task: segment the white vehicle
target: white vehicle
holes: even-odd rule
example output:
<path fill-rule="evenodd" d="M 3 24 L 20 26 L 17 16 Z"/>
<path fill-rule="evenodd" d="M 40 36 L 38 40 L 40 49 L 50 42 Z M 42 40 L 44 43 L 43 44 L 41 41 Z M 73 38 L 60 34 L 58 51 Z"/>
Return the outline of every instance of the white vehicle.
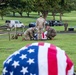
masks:
<path fill-rule="evenodd" d="M 11 27 L 23 27 L 25 25 L 23 23 L 18 20 L 6 20 L 5 22 L 6 26 Z"/>

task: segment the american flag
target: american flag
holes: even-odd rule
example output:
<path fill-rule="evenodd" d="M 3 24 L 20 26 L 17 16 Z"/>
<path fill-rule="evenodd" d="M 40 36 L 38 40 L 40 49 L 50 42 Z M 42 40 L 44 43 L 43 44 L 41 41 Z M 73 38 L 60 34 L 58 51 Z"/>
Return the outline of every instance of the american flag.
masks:
<path fill-rule="evenodd" d="M 23 47 L 19 50 L 15 52 L 6 59 L 3 64 L 3 70 L 2 75 L 73 75 L 73 71 L 74 71 L 73 67 L 73 63 L 72 62 L 67 55 L 64 50 L 62 50 L 58 47 L 54 45 L 49 43 L 39 42 L 37 43 L 33 43 L 27 46 Z"/>
<path fill-rule="evenodd" d="M 47 31 L 46 31 L 42 33 L 42 39 L 47 39 L 47 35 L 46 37 Z"/>

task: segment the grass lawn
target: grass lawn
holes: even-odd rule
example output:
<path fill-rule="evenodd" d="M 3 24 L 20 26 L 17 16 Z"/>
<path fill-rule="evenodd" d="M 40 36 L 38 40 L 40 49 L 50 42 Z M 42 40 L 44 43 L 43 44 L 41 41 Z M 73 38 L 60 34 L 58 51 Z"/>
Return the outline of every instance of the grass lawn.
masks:
<path fill-rule="evenodd" d="M 31 22 L 36 22 L 36 20 L 39 16 L 38 13 L 34 12 L 36 13 L 32 12 L 30 13 L 30 17 L 27 17 L 26 13 L 23 13 L 23 17 L 19 17 L 21 16 L 17 13 L 16 12 L 16 17 L 12 17 L 12 14 L 10 14 L 6 16 L 4 16 L 4 20 L 1 20 L 1 16 L 0 19 L 0 25 L 5 25 L 5 20 L 12 20 L 10 19 L 15 20 L 19 20 L 25 24 L 26 25 L 27 25 Z M 62 17 L 63 23 L 66 19 L 69 24 L 69 26 L 75 26 L 76 24 L 76 11 L 73 11 L 69 13 L 64 13 Z M 49 13 L 46 19 L 47 20 L 52 20 L 52 17 L 51 13 Z M 56 20 L 59 20 L 59 14 L 58 14 L 55 16 Z"/>
<path fill-rule="evenodd" d="M 23 13 L 23 17 L 19 17 L 21 16 L 17 13 L 16 12 L 16 17 L 12 17 L 12 14 L 10 14 L 6 16 L 4 16 L 4 20 L 1 20 L 1 16 L 0 19 L 0 25 L 5 25 L 5 21 L 8 20 L 19 20 L 24 23 L 25 26 L 28 26 L 30 24 L 28 23 L 35 22 L 37 21 L 35 20 L 39 17 L 38 13 L 34 12 L 36 13 L 32 12 L 30 13 L 30 17 L 27 17 L 26 13 Z M 74 30 L 76 30 L 76 11 L 73 11 L 69 13 L 64 13 L 62 17 L 62 18 L 63 23 L 66 19 L 68 23 L 68 27 L 74 27 Z M 54 26 L 54 28 L 58 31 L 63 31 L 64 29 L 64 27 L 63 26 L 59 27 L 60 26 Z M 51 14 L 52 13 L 49 13 L 46 19 L 47 20 L 52 20 L 53 18 Z M 59 14 L 56 14 L 55 18 L 57 19 L 55 20 L 61 20 L 59 18 Z"/>
<path fill-rule="evenodd" d="M 43 42 L 46 42 L 51 43 L 57 46 L 66 51 L 66 52 L 71 59 L 74 63 L 75 69 L 76 71 L 76 58 L 75 60 L 76 52 L 76 39 L 75 41 L 76 37 L 76 34 L 74 33 L 64 33 L 66 34 L 62 33 L 63 34 L 59 33 L 58 33 L 56 37 L 55 36 L 54 40 L 49 40 L 51 41 L 48 40 Z M 22 37 L 20 35 L 19 38 L 16 40 L 11 40 L 9 41 L 7 34 L 5 35 L 0 35 L 0 75 L 2 71 L 2 68 L 3 64 L 2 64 L 5 59 L 11 54 L 15 51 L 16 51 L 22 47 L 28 44 L 35 42 L 40 42 L 38 41 L 22 41 Z"/>
<path fill-rule="evenodd" d="M 0 75 L 2 73 L 3 61 L 11 54 L 15 51 L 19 49 L 27 44 L 29 44 L 35 42 L 40 42 L 38 41 L 22 41 L 22 37 L 21 36 L 16 40 L 10 40 L 9 42 L 8 35 L 7 34 L 1 35 L 0 33 Z M 57 36 L 53 39 L 55 40 L 49 40 L 51 41 L 47 40 L 43 42 L 48 42 L 54 44 L 64 50 L 65 50 L 68 55 L 74 63 L 75 69 L 76 72 L 76 58 L 75 60 L 76 52 L 76 33 L 57 33 Z M 36 22 L 36 20 L 39 16 L 38 17 L 37 13 L 30 13 L 30 17 L 29 18 L 24 14 L 22 14 L 26 16 L 24 17 L 19 17 L 19 14 L 15 14 L 18 15 L 16 17 L 12 17 L 12 15 L 8 16 L 5 16 L 3 21 L 2 19 L 1 21 L 1 17 L 0 20 L 0 25 L 5 25 L 5 20 L 9 20 L 11 19 L 15 20 L 13 19 L 17 20 L 16 19 L 21 21 L 22 22 L 26 25 L 27 25 L 31 22 Z M 76 11 L 72 11 L 71 13 L 65 13 L 62 18 L 63 19 L 63 23 L 66 19 L 68 21 L 69 27 L 76 27 Z M 56 31 L 63 31 L 64 29 L 64 27 L 62 26 L 54 26 L 53 29 L 54 27 Z M 50 13 L 49 14 L 47 18 L 47 20 L 52 20 L 52 17 Z M 56 18 L 56 20 L 59 20 L 59 17 L 57 13 Z M 0 32 L 2 31 L 1 29 Z M 76 28 L 75 29 L 76 31 Z"/>

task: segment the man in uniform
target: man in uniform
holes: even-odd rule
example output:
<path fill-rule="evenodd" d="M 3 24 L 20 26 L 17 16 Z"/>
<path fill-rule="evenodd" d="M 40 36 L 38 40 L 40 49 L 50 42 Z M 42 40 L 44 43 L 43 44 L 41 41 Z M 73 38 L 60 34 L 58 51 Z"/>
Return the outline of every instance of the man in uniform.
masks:
<path fill-rule="evenodd" d="M 64 24 L 64 31 L 67 31 L 68 25 L 67 20 Z"/>
<path fill-rule="evenodd" d="M 45 29 L 47 32 L 46 37 L 48 38 L 46 39 L 51 39 L 51 40 L 56 36 L 56 32 L 54 28 L 53 30 L 52 26 L 51 28 L 49 24 L 46 24 Z"/>
<path fill-rule="evenodd" d="M 42 36 L 43 30 L 45 26 L 45 20 L 42 16 L 42 15 L 39 16 L 41 17 L 37 19 L 36 23 L 37 31 L 38 29 L 37 34 L 38 34 L 37 39 L 40 40 L 42 39 Z"/>
<path fill-rule="evenodd" d="M 34 38 L 34 36 L 36 29 L 35 27 L 30 27 L 32 28 L 29 28 L 25 31 L 23 35 L 23 39 L 21 40 L 33 40 Z"/>

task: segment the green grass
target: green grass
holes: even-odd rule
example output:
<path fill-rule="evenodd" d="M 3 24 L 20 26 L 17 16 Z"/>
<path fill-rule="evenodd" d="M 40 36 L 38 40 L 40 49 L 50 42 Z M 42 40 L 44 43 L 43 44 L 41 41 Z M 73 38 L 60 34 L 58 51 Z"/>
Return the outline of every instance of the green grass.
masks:
<path fill-rule="evenodd" d="M 38 41 L 22 41 L 22 37 L 19 37 L 17 40 L 13 39 L 15 40 L 10 40 L 9 42 L 8 35 L 6 34 L 2 35 L 0 35 L 0 75 L 2 73 L 3 61 L 11 54 L 15 51 L 28 44 L 35 42 L 40 42 Z M 76 71 L 76 58 L 75 60 L 76 52 L 76 39 L 75 41 L 76 37 L 76 33 L 64 33 L 66 34 L 62 33 L 60 34 L 58 33 L 56 37 L 55 36 L 54 40 L 49 40 L 51 41 L 48 40 L 43 42 L 46 42 L 54 44 L 64 50 L 65 50 L 68 55 L 74 63 L 75 69 Z M 30 12 L 30 17 L 28 18 L 24 12 L 23 16 L 25 17 L 20 17 L 18 13 L 16 13 L 16 17 L 12 17 L 12 14 L 8 15 L 10 16 L 5 16 L 3 21 L 2 19 L 1 21 L 1 17 L 0 20 L 0 25 L 5 25 L 5 20 L 12 20 L 10 19 L 16 20 L 16 19 L 21 21 L 22 22 L 26 25 L 27 25 L 31 22 L 36 22 L 36 20 L 39 16 L 38 17 L 37 13 L 32 12 L 31 14 Z M 67 20 L 69 24 L 69 27 L 75 27 L 76 25 L 76 11 L 72 11 L 71 13 L 65 13 L 62 18 L 64 23 L 65 20 Z M 54 26 L 53 28 L 57 31 L 63 31 L 64 29 L 64 27 L 62 26 Z M 50 13 L 49 14 L 47 18 L 47 20 L 52 20 L 52 17 Z M 59 13 L 58 15 L 57 13 L 56 20 L 59 20 L 59 15 L 58 17 Z M 0 32 L 2 31 L 1 29 Z M 75 29 L 76 31 L 76 28 Z"/>
<path fill-rule="evenodd" d="M 25 26 L 28 25 L 30 24 L 28 23 L 35 22 L 37 21 L 35 20 L 39 17 L 38 13 L 34 12 L 31 12 L 30 15 L 30 17 L 27 17 L 26 13 L 23 13 L 23 17 L 19 17 L 21 16 L 17 13 L 16 12 L 16 17 L 12 17 L 12 14 L 6 15 L 8 16 L 4 16 L 4 20 L 1 20 L 1 16 L 0 19 L 0 25 L 5 25 L 5 20 L 19 20 L 24 23 Z M 75 31 L 76 29 L 76 13 L 75 15 L 76 11 L 73 11 L 69 13 L 64 13 L 62 17 L 63 23 L 66 19 L 68 23 L 68 27 L 75 27 Z M 58 31 L 63 31 L 64 29 L 64 27 L 62 25 L 61 27 L 57 26 L 59 27 L 55 26 L 53 27 Z M 49 13 L 46 19 L 47 20 L 52 20 L 52 16 L 51 13 Z M 59 20 L 59 14 L 56 15 L 56 20 Z"/>
<path fill-rule="evenodd" d="M 76 58 L 75 60 L 76 52 L 76 39 L 75 41 L 76 37 L 76 34 L 74 33 L 67 33 L 63 34 L 65 33 L 60 34 L 58 33 L 56 37 L 55 36 L 54 40 L 49 40 L 51 41 L 48 40 L 43 42 L 46 42 L 51 43 L 59 47 L 64 50 L 65 50 L 65 51 L 74 63 L 75 69 L 76 71 Z M 22 41 L 22 37 L 21 36 L 16 40 L 11 40 L 9 41 L 7 34 L 5 35 L 0 35 L 0 74 L 2 71 L 3 64 L 2 64 L 5 59 L 11 54 L 15 51 L 16 51 L 22 47 L 28 44 L 36 42 L 40 42 L 38 41 Z"/>
<path fill-rule="evenodd" d="M 34 12 L 31 12 L 30 15 L 30 17 L 27 17 L 26 13 L 23 13 L 23 17 L 19 17 L 21 16 L 17 13 L 16 12 L 16 17 L 12 17 L 12 14 L 10 14 L 6 16 L 4 16 L 4 20 L 1 20 L 1 16 L 0 19 L 0 25 L 5 25 L 5 20 L 12 20 L 10 19 L 14 20 L 18 19 L 19 20 L 25 24 L 26 25 L 27 25 L 31 22 L 36 22 L 36 20 L 39 16 L 38 13 Z M 66 19 L 68 22 L 70 27 L 71 26 L 75 26 L 76 24 L 75 25 L 76 21 L 76 11 L 73 11 L 69 13 L 64 13 L 62 17 L 63 23 Z M 46 19 L 47 20 L 52 20 L 52 16 L 51 13 L 49 13 Z M 56 20 L 59 20 L 59 14 L 56 15 Z"/>

